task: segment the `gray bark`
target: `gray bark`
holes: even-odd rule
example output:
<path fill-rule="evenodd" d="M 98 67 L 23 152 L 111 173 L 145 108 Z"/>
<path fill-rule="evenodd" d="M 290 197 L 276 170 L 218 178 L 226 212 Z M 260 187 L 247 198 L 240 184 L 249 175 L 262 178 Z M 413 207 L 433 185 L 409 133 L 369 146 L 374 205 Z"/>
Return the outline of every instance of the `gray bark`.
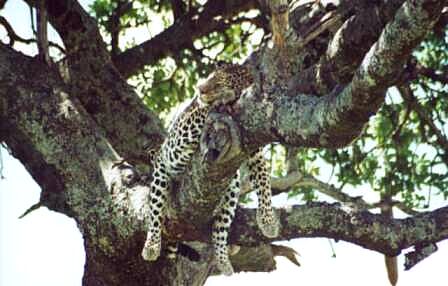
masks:
<path fill-rule="evenodd" d="M 96 24 L 75 0 L 56 1 L 46 0 L 47 10 L 50 21 L 62 38 L 68 54 L 67 60 L 69 79 L 64 81 L 55 69 L 36 59 L 23 55 L 4 45 L 0 44 L 0 137 L 27 169 L 42 189 L 41 204 L 74 218 L 84 238 L 87 257 L 83 285 L 202 285 L 213 272 L 213 259 L 210 247 L 211 215 L 229 179 L 251 152 L 260 146 L 274 141 L 293 146 L 328 148 L 345 146 L 355 139 L 370 116 L 376 112 L 384 100 L 385 90 L 395 83 L 412 51 L 435 24 L 441 12 L 443 0 L 390 1 L 377 7 L 379 28 L 351 33 L 360 23 L 369 24 L 369 6 L 354 6 L 355 1 L 341 1 L 346 5 L 337 9 L 342 21 L 312 43 L 300 49 L 301 30 L 287 39 L 287 70 L 278 69 L 278 53 L 265 49 L 251 56 L 250 62 L 257 80 L 255 86 L 244 94 L 231 115 L 214 114 L 204 133 L 202 148 L 215 149 L 219 158 L 210 158 L 203 164 L 198 163 L 201 155 L 197 154 L 185 175 L 175 179 L 172 185 L 164 239 L 187 241 L 200 255 L 200 261 L 193 263 L 183 257 L 173 262 L 162 257 L 152 264 L 142 260 L 140 253 L 145 239 L 147 206 L 145 199 L 148 193 L 145 160 L 145 148 L 156 146 L 163 140 L 165 133 L 158 118 L 145 107 L 117 70 L 127 76 L 166 54 L 155 51 L 151 56 L 134 55 L 132 49 L 116 58 L 116 68 L 101 38 Z M 278 210 L 282 225 L 281 235 L 276 240 L 304 237 L 328 237 L 345 240 L 388 255 L 395 255 L 406 248 L 416 246 L 415 257 L 429 245 L 448 237 L 448 207 L 402 220 L 387 220 L 366 211 L 347 213 L 337 205 L 320 203 Z M 269 271 L 275 268 L 274 255 L 282 255 L 257 229 L 253 210 L 239 209 L 231 234 L 231 243 L 241 245 L 241 250 L 231 258 L 236 271 Z M 221 7 L 211 0 L 212 15 L 232 15 L 256 4 L 234 0 L 234 6 Z M 292 27 L 310 27 L 326 11 L 305 17 L 296 16 L 307 12 L 302 6 L 291 15 Z M 356 50 L 356 57 L 346 54 L 356 41 L 363 42 Z M 150 49 L 157 42 L 147 42 L 143 48 Z M 137 167 L 119 163 L 123 158 Z M 130 66 L 119 64 L 125 57 Z M 182 44 L 171 49 L 175 50 L 186 47 Z M 205 30 L 193 35 L 198 36 L 210 30 Z M 322 72 L 329 76 L 322 80 Z"/>

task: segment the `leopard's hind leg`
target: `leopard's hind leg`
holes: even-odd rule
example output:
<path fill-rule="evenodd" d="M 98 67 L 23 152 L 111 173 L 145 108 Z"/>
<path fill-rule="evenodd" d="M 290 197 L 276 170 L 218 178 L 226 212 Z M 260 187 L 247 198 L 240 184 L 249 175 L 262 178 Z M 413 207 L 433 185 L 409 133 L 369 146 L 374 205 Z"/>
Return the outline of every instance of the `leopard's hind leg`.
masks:
<path fill-rule="evenodd" d="M 232 179 L 220 204 L 216 214 L 213 226 L 212 238 L 218 269 L 225 275 L 233 275 L 233 268 L 229 259 L 228 237 L 231 224 L 235 215 L 235 211 L 237 206 L 240 191 L 239 180 L 239 172 Z"/>
<path fill-rule="evenodd" d="M 256 153 L 250 157 L 248 161 L 249 179 L 251 190 L 255 190 L 258 200 L 258 207 L 256 217 L 259 228 L 265 236 L 270 238 L 277 237 L 279 232 L 279 222 L 272 207 L 271 198 L 271 189 L 270 174 L 267 163 L 263 156 L 262 149 L 261 147 Z"/>
<path fill-rule="evenodd" d="M 153 174 L 153 179 L 150 186 L 149 205 L 150 214 L 149 215 L 149 223 L 146 241 L 142 253 L 142 255 L 145 260 L 152 261 L 156 260 L 160 256 L 161 248 L 161 227 L 165 204 L 168 190 L 169 178 L 163 163 L 156 161 Z"/>

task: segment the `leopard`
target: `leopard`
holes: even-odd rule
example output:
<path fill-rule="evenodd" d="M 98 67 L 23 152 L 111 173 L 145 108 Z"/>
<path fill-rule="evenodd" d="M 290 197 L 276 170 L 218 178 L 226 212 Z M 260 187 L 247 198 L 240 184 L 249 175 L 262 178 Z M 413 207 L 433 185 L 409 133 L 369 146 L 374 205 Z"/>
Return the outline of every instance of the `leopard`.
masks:
<path fill-rule="evenodd" d="M 148 261 L 155 261 L 161 254 L 161 226 L 171 179 L 183 173 L 190 162 L 193 154 L 197 151 L 202 131 L 209 113 L 213 109 L 236 101 L 244 90 L 252 85 L 254 78 L 248 66 L 224 63 L 219 63 L 214 72 L 204 83 L 198 86 L 199 95 L 193 99 L 186 109 L 175 119 L 170 128 L 166 138 L 158 150 L 150 154 L 152 160 L 153 170 L 152 180 L 150 184 L 148 227 L 147 236 L 141 256 Z M 227 243 L 230 227 L 233 220 L 238 203 L 240 191 L 240 178 L 238 170 L 230 181 L 220 202 L 214 213 L 212 233 L 212 242 L 218 270 L 225 275 L 230 275 L 234 272 L 229 257 L 229 247 Z M 279 230 L 279 222 L 271 204 L 271 197 L 270 176 L 266 161 L 263 157 L 262 148 L 259 148 L 247 161 L 250 187 L 256 191 L 259 205 L 256 218 L 259 227 L 264 236 L 272 238 L 278 236 Z"/>
<path fill-rule="evenodd" d="M 246 162 L 248 169 L 249 185 L 251 190 L 255 190 L 258 201 L 258 207 L 256 213 L 256 218 L 257 224 L 264 236 L 271 238 L 277 237 L 279 232 L 279 222 L 274 213 L 271 202 L 271 193 L 270 174 L 267 162 L 264 158 L 263 153 L 263 149 L 259 148 Z M 230 227 L 234 217 L 240 194 L 240 175 L 238 170 L 228 186 L 224 196 L 221 201 L 217 209 L 214 219 L 212 233 L 212 240 L 215 251 L 215 255 L 217 262 L 218 268 L 223 274 L 228 275 L 233 274 L 233 268 L 229 259 L 229 247 L 227 243 Z"/>

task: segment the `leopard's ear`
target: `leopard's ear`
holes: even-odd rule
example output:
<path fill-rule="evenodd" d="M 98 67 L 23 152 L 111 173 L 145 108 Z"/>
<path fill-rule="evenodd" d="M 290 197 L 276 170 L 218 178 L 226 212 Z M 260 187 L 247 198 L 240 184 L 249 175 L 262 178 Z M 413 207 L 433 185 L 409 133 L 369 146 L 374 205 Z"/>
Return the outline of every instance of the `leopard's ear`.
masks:
<path fill-rule="evenodd" d="M 232 65 L 228 63 L 223 61 L 218 61 L 216 64 L 216 68 L 223 69 L 227 68 L 228 67 Z"/>

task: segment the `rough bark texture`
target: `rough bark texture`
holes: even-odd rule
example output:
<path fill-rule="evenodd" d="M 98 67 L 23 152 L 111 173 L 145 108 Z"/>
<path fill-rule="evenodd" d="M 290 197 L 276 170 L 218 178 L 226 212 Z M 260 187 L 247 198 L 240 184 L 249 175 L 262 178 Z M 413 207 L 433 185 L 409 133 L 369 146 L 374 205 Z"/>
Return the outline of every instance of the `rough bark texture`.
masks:
<path fill-rule="evenodd" d="M 219 28 L 213 17 L 219 14 L 225 18 L 259 5 L 250 1 L 208 1 L 198 19 L 187 13 L 160 35 L 111 59 L 94 21 L 75 0 L 46 0 L 47 12 L 51 23 L 61 36 L 67 51 L 68 80 L 60 77 L 57 70 L 1 44 L 0 49 L 0 137 L 23 164 L 42 188 L 41 202 L 47 207 L 75 218 L 84 238 L 87 257 L 83 285 L 202 285 L 213 272 L 213 258 L 210 244 L 211 214 L 220 199 L 221 191 L 239 166 L 255 148 L 274 141 L 294 146 L 328 148 L 345 146 L 356 138 L 371 115 L 376 113 L 383 101 L 386 89 L 397 81 L 411 52 L 432 28 L 440 16 L 443 0 L 386 1 L 375 4 L 358 4 L 364 1 L 343 1 L 340 7 L 322 7 L 311 10 L 311 6 L 300 6 L 291 12 L 290 24 L 297 29 L 287 39 L 284 55 L 266 48 L 254 54 L 249 60 L 256 78 L 254 87 L 246 91 L 234 108 L 232 114 L 214 114 L 206 129 L 202 147 L 216 150 L 219 160 L 210 158 L 200 165 L 201 154 L 196 155 L 187 173 L 173 181 L 164 240 L 184 240 L 201 255 L 199 262 L 192 262 L 183 256 L 172 262 L 163 257 L 154 263 L 144 262 L 140 255 L 145 236 L 147 179 L 139 172 L 146 169 L 116 163 L 125 158 L 129 163 L 144 165 L 146 148 L 160 144 L 165 134 L 159 119 L 145 107 L 124 79 L 162 57 L 188 47 L 194 39 Z M 329 237 L 350 242 L 392 256 L 413 245 L 417 249 L 409 258 L 417 257 L 429 246 L 448 237 L 448 207 L 402 220 L 386 220 L 367 211 L 348 213 L 338 205 L 319 203 L 278 210 L 282 225 L 281 235 L 276 240 L 304 237 Z M 281 255 L 260 232 L 256 226 L 253 210 L 240 209 L 232 228 L 231 242 L 242 247 L 231 259 L 236 271 L 272 271 L 275 267 L 274 255 Z M 306 46 L 300 44 L 307 31 L 330 10 L 341 20 Z"/>

